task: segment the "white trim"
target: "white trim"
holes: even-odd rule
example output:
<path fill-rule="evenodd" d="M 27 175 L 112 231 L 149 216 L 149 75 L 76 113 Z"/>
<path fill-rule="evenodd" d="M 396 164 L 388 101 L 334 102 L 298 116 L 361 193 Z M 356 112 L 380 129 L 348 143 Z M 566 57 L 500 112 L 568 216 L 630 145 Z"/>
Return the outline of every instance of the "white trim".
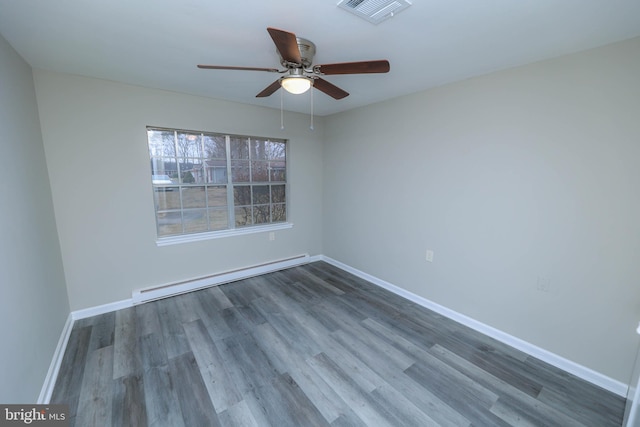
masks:
<path fill-rule="evenodd" d="M 71 314 L 74 320 L 82 319 L 111 312 L 122 309 L 128 308 L 133 306 L 131 299 L 119 301 L 98 306 L 91 307 L 84 309 L 73 311 Z"/>
<path fill-rule="evenodd" d="M 165 237 L 161 237 L 156 240 L 156 245 L 160 247 L 165 246 L 200 241 L 235 236 L 274 231 L 292 228 L 294 224 L 289 222 L 279 223 L 258 226 L 253 226 L 233 229 L 209 232 L 173 236 Z"/>
<path fill-rule="evenodd" d="M 74 320 L 70 312 L 67 318 L 62 330 L 58 343 L 53 355 L 44 383 L 37 401 L 38 404 L 48 404 L 51 398 L 63 358 L 71 332 L 73 328 Z"/>
<path fill-rule="evenodd" d="M 303 254 L 285 259 L 276 260 L 256 265 L 218 273 L 209 276 L 189 279 L 184 281 L 165 284 L 146 288 L 133 291 L 131 302 L 135 305 L 192 291 L 222 284 L 284 269 L 295 266 L 309 263 L 311 258 L 308 254 Z"/>
<path fill-rule="evenodd" d="M 322 256 L 321 260 L 370 282 L 431 310 L 484 334 L 576 376 L 595 385 L 605 389 L 620 396 L 625 397 L 627 392 L 627 385 L 621 382 L 532 344 L 483 323 L 417 295 L 383 280 L 356 269 L 329 257 Z"/>

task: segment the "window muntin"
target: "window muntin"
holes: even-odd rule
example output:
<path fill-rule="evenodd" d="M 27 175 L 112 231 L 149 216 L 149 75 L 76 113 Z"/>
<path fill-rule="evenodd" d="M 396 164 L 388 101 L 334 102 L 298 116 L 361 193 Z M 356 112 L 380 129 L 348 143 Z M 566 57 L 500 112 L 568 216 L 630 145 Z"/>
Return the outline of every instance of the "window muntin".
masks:
<path fill-rule="evenodd" d="M 284 140 L 148 127 L 147 131 L 158 238 L 198 233 L 202 233 L 286 222 L 286 141 Z"/>

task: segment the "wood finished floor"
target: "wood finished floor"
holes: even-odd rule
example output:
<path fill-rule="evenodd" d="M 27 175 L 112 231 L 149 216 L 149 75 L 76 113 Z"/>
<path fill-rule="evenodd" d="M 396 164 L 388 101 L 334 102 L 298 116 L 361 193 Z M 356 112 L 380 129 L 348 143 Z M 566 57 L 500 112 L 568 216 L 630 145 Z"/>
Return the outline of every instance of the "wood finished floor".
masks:
<path fill-rule="evenodd" d="M 279 426 L 458 426 L 621 426 L 624 407 L 623 399 L 325 263 L 318 262 L 77 321 L 73 327 L 51 402 L 70 404 L 71 426 Z"/>

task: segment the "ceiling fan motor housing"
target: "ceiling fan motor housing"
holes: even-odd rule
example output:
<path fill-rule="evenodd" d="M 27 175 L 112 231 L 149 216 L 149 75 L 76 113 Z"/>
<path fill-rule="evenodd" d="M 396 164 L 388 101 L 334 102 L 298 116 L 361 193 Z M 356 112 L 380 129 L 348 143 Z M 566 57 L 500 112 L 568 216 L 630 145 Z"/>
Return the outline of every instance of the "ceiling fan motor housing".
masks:
<path fill-rule="evenodd" d="M 311 65 L 316 52 L 316 47 L 314 43 L 304 38 L 296 37 L 297 44 L 299 49 L 302 63 L 300 64 L 293 64 L 283 59 L 281 54 L 276 48 L 276 51 L 280 58 L 280 62 L 284 67 L 289 68 L 299 68 L 301 64 L 303 68 L 310 68 Z"/>

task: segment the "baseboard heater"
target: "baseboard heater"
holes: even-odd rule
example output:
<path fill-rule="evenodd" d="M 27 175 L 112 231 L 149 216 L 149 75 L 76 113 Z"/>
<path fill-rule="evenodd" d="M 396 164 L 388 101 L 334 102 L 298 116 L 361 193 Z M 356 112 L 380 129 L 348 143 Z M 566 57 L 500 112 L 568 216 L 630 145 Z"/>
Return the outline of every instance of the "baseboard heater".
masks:
<path fill-rule="evenodd" d="M 132 298 L 133 305 L 136 305 L 177 295 L 205 288 L 235 281 L 304 264 L 310 262 L 310 258 L 308 254 L 304 254 L 296 256 L 226 271 L 215 274 L 167 284 L 155 286 L 133 291 Z"/>

